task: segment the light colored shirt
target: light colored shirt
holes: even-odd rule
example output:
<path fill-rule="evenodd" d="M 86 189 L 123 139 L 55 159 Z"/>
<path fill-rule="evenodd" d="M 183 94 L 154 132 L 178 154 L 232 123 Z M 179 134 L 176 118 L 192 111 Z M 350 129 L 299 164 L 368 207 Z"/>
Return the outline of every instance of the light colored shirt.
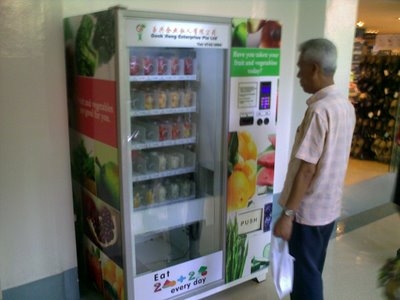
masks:
<path fill-rule="evenodd" d="M 297 130 L 284 186 L 280 199 L 280 204 L 284 207 L 288 199 L 293 182 L 300 165 L 300 160 L 316 165 L 316 173 L 296 213 L 295 220 L 299 223 L 312 226 L 326 225 L 337 219 L 340 215 L 344 181 L 347 168 L 355 122 L 355 110 L 350 101 L 341 94 L 334 84 L 317 92 L 307 100 L 308 107 L 302 122 Z"/>

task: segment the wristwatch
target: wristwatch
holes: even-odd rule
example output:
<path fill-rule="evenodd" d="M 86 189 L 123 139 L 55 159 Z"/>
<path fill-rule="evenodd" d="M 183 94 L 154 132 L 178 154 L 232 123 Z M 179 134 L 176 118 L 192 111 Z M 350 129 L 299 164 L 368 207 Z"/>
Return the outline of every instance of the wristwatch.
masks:
<path fill-rule="evenodd" d="M 295 216 L 295 211 L 291 209 L 284 208 L 283 211 L 284 215 L 285 215 L 289 217 Z"/>

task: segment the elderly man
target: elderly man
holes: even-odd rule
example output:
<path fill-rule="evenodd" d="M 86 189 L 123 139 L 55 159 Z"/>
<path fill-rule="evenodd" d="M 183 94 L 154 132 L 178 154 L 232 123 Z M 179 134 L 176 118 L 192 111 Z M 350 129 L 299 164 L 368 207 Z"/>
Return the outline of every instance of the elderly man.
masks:
<path fill-rule="evenodd" d="M 299 48 L 298 71 L 297 76 L 304 91 L 312 95 L 307 101 L 308 108 L 296 134 L 285 182 L 280 201 L 283 210 L 274 227 L 274 235 L 289 241 L 289 252 L 295 258 L 294 267 L 294 281 L 291 299 L 296 300 L 323 300 L 323 292 L 322 273 L 324 265 L 328 243 L 336 220 L 340 215 L 343 184 L 346 172 L 355 122 L 355 111 L 350 101 L 340 93 L 334 83 L 334 74 L 336 70 L 337 52 L 335 45 L 327 39 L 312 39 L 301 44 Z"/>

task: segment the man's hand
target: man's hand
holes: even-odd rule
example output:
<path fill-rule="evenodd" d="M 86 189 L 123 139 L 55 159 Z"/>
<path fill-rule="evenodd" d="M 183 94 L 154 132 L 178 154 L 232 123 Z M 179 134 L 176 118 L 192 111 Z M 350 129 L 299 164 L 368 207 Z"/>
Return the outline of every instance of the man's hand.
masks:
<path fill-rule="evenodd" d="M 273 231 L 273 234 L 277 237 L 279 237 L 287 241 L 290 239 L 292 233 L 293 221 L 293 217 L 290 217 L 282 214 L 278 219 L 275 224 Z"/>

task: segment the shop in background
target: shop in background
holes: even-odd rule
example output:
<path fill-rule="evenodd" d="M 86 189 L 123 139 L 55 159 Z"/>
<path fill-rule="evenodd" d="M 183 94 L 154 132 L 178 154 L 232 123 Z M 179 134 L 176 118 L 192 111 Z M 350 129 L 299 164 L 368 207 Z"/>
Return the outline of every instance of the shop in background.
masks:
<path fill-rule="evenodd" d="M 396 171 L 399 161 L 400 146 L 399 121 L 400 64 L 400 35 L 381 35 L 373 33 L 366 33 L 364 29 L 357 28 L 353 53 L 352 76 L 350 84 L 350 97 L 356 109 L 357 121 L 352 144 L 351 157 L 358 159 L 376 161 L 388 164 L 389 171 Z"/>

